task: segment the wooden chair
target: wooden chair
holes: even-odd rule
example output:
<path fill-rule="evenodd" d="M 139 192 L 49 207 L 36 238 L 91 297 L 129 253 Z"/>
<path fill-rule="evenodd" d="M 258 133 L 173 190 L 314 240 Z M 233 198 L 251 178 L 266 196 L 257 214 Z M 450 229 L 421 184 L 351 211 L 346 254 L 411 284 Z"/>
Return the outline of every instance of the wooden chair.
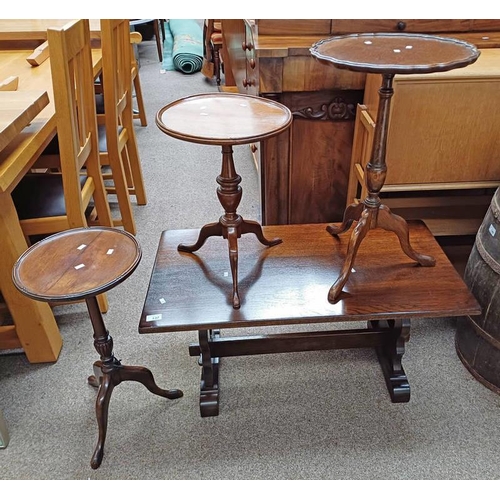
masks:
<path fill-rule="evenodd" d="M 156 43 L 159 60 L 161 63 L 163 60 L 163 46 L 162 42 L 164 42 L 165 36 L 164 19 L 129 19 L 129 26 L 134 29 L 138 26 L 151 23 L 153 27 L 153 31 Z M 161 31 L 161 39 L 160 36 L 160 29 Z"/>
<path fill-rule="evenodd" d="M 50 60 L 57 125 L 58 149 L 57 153 L 60 160 L 60 171 L 49 173 L 25 175 L 11 194 L 15 204 L 23 231 L 29 241 L 35 236 L 41 237 L 71 228 L 86 227 L 91 223 L 106 226 L 113 226 L 99 161 L 98 137 L 95 104 L 93 67 L 90 40 L 89 21 L 84 19 L 71 22 L 61 28 L 48 29 L 47 33 L 50 46 Z M 100 296 L 100 306 L 103 311 L 107 311 L 107 301 L 105 296 Z"/>
<path fill-rule="evenodd" d="M 112 180 L 112 185 L 105 188 L 109 194 L 116 194 L 121 217 L 121 221 L 114 221 L 114 225 L 122 225 L 129 233 L 136 234 L 136 227 L 130 197 L 134 194 L 138 205 L 145 205 L 147 201 L 138 149 L 135 134 L 133 120 L 132 93 L 133 58 L 128 19 L 101 19 L 102 66 L 102 78 L 104 105 L 104 114 L 98 114 L 97 120 L 102 133 L 105 129 L 106 144 L 100 144 L 100 161 L 102 166 L 110 165 L 111 173 L 103 177 Z"/>
<path fill-rule="evenodd" d="M 134 237 L 123 231 L 113 228 L 98 228 L 74 229 L 55 234 L 32 246 L 19 257 L 13 269 L 13 282 L 20 292 L 33 299 L 52 303 L 85 300 L 93 328 L 94 346 L 100 357 L 94 364 L 94 376 L 89 377 L 88 382 L 98 388 L 96 411 L 99 433 L 98 441 L 91 460 L 91 467 L 96 470 L 102 462 L 107 428 L 109 402 L 114 388 L 122 382 L 129 380 L 140 382 L 152 393 L 168 399 L 176 399 L 184 394 L 178 389 L 165 390 L 158 387 L 150 370 L 139 366 L 125 366 L 113 355 L 113 340 L 106 328 L 95 296 L 103 293 L 119 284 L 134 272 L 141 259 L 140 247 Z"/>
<path fill-rule="evenodd" d="M 204 60 L 202 69 L 202 73 L 209 78 L 215 76 L 218 87 L 221 83 L 221 78 L 222 64 L 220 54 L 223 41 L 220 20 L 209 19 L 205 19 L 203 32 L 204 48 Z"/>
<path fill-rule="evenodd" d="M 68 24 L 61 28 L 48 30 L 48 39 L 50 46 L 50 60 L 57 122 L 58 154 L 60 161 L 60 172 L 48 174 L 27 174 L 13 191 L 12 196 L 17 209 L 23 231 L 26 236 L 47 235 L 70 228 L 88 226 L 88 215 L 93 207 L 97 216 L 96 224 L 111 226 L 112 222 L 99 162 L 97 127 L 93 86 L 93 71 L 88 20 L 79 20 Z"/>

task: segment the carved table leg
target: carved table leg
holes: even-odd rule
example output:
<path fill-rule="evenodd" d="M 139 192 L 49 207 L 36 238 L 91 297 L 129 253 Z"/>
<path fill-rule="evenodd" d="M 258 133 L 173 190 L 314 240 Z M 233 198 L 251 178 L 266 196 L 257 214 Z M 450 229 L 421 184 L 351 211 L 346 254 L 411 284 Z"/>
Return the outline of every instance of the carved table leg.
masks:
<path fill-rule="evenodd" d="M 387 326 L 388 330 L 388 339 L 385 345 L 376 348 L 377 355 L 385 378 L 387 387 L 393 403 L 409 402 L 410 398 L 410 386 L 402 365 L 402 360 L 405 350 L 405 343 L 409 340 L 410 334 L 410 319 L 402 319 L 404 320 L 372 321 L 368 322 L 368 328 L 377 328 L 381 323 Z"/>
<path fill-rule="evenodd" d="M 217 416 L 219 413 L 219 367 L 220 359 L 211 357 L 209 342 L 211 339 L 220 336 L 220 330 L 199 330 L 199 344 L 201 353 L 199 363 L 202 367 L 200 387 L 200 413 L 202 417 Z"/>
<path fill-rule="evenodd" d="M 158 387 L 150 370 L 146 368 L 137 366 L 123 366 L 113 353 L 113 340 L 106 329 L 99 308 L 96 297 L 91 297 L 86 299 L 87 306 L 94 331 L 94 346 L 100 357 L 100 361 L 94 362 L 94 376 L 88 377 L 89 384 L 99 388 L 96 403 L 96 416 L 99 430 L 98 441 L 91 460 L 91 468 L 97 469 L 102 461 L 107 430 L 108 413 L 109 403 L 113 389 L 123 381 L 128 380 L 137 381 L 146 387 L 150 392 L 168 399 L 176 399 L 183 396 L 182 391 L 176 389 L 172 390 L 165 390 Z"/>

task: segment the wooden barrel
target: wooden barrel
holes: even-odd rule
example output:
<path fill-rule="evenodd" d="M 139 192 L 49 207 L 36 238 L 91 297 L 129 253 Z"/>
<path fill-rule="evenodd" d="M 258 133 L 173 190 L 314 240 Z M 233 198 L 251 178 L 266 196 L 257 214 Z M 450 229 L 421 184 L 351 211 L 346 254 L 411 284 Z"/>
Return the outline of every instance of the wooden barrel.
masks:
<path fill-rule="evenodd" d="M 478 316 L 460 318 L 457 323 L 456 342 L 456 350 L 462 362 L 474 377 L 490 389 L 500 394 L 500 188 L 498 188 L 493 197 L 484 219 L 478 231 L 473 248 L 469 257 L 465 271 L 464 280 L 482 308 L 482 314 Z"/>

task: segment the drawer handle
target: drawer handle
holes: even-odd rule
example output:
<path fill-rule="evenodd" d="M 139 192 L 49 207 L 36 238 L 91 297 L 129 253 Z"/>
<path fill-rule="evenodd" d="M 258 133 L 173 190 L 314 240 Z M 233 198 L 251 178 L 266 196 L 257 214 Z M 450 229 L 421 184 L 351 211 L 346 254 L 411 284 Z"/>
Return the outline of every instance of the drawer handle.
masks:
<path fill-rule="evenodd" d="M 406 29 L 406 23 L 402 21 L 399 21 L 396 26 L 398 30 L 402 31 Z"/>
<path fill-rule="evenodd" d="M 242 44 L 242 48 L 245 52 L 245 50 L 251 51 L 253 49 L 253 45 L 250 43 L 243 42 Z"/>

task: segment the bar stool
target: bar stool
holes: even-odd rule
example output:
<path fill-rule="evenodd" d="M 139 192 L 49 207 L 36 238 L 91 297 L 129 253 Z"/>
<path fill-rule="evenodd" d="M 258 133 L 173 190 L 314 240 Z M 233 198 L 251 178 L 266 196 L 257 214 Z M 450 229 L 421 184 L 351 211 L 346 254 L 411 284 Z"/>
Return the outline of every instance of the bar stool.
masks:
<path fill-rule="evenodd" d="M 184 394 L 179 390 L 164 390 L 158 387 L 150 370 L 140 366 L 123 366 L 113 353 L 113 340 L 105 327 L 96 296 L 111 289 L 126 279 L 135 270 L 141 259 L 142 254 L 139 245 L 133 236 L 119 229 L 104 227 L 78 228 L 57 233 L 33 245 L 20 256 L 13 268 L 13 282 L 21 293 L 36 300 L 56 303 L 85 299 L 93 329 L 94 346 L 101 359 L 94 363 L 94 375 L 89 377 L 88 383 L 98 388 L 96 404 L 96 413 L 99 432 L 98 441 L 91 460 L 91 466 L 94 470 L 99 467 L 102 461 L 107 428 L 109 402 L 114 388 L 123 381 L 130 380 L 140 382 L 152 393 L 170 399 L 176 399 Z"/>
<path fill-rule="evenodd" d="M 232 278 L 232 296 L 233 308 L 238 309 L 241 303 L 238 291 L 238 239 L 244 234 L 253 233 L 263 245 L 270 247 L 283 242 L 278 238 L 271 240 L 265 238 L 262 227 L 258 222 L 244 219 L 236 212 L 242 196 L 241 178 L 235 171 L 232 145 L 247 144 L 264 140 L 277 135 L 288 129 L 292 122 L 292 115 L 289 109 L 283 105 L 265 98 L 233 93 L 212 93 L 189 96 L 170 103 L 157 112 L 156 123 L 160 130 L 173 137 L 190 142 L 209 145 L 218 145 L 222 147 L 222 163 L 221 172 L 216 179 L 218 185 L 217 196 L 225 212 L 218 221 L 204 225 L 201 229 L 197 241 L 191 245 L 180 244 L 177 250 L 191 253 L 200 249 L 210 236 L 221 236 L 228 241 L 229 256 Z"/>

